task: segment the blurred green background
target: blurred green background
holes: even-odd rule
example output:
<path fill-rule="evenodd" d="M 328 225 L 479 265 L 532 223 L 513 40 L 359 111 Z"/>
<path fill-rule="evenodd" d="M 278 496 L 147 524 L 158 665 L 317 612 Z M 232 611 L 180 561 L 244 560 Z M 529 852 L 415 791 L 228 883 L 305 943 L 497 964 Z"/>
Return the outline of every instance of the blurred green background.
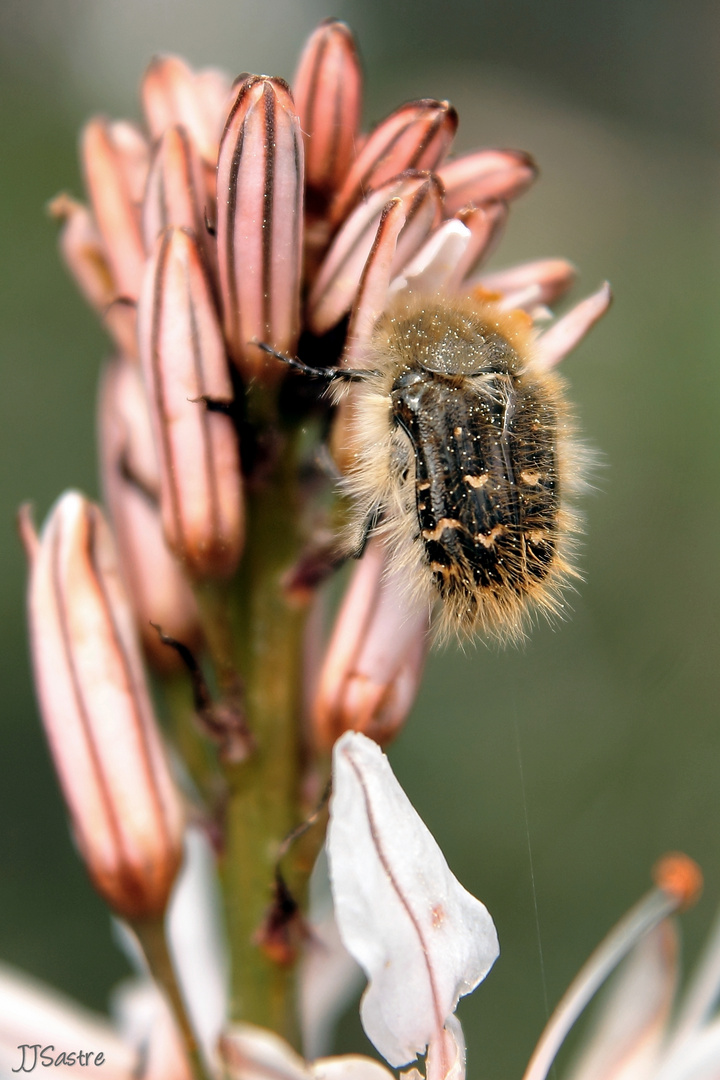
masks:
<path fill-rule="evenodd" d="M 451 648 L 432 657 L 415 713 L 391 756 L 401 780 L 464 884 L 485 901 L 497 923 L 503 955 L 485 984 L 460 1007 L 469 1042 L 469 1077 L 519 1077 L 552 1005 L 604 932 L 647 887 L 650 866 L 666 849 L 683 849 L 700 861 L 706 873 L 706 896 L 683 920 L 687 956 L 695 957 L 720 899 L 719 589 L 718 422 L 720 411 L 718 68 L 720 8 L 707 0 L 685 5 L 678 0 L 446 0 L 339 0 L 331 11 L 318 0 L 174 0 L 4 0 L 0 8 L 0 161 L 2 380 L 0 537 L 3 713 L 0 758 L 0 957 L 102 1009 L 109 987 L 127 968 L 109 939 L 107 913 L 91 891 L 74 853 L 40 730 L 28 670 L 23 607 L 24 567 L 12 524 L 16 505 L 32 497 L 40 518 L 58 493 L 70 485 L 97 493 L 93 423 L 96 370 L 109 346 L 60 266 L 44 204 L 60 188 L 80 194 L 75 131 L 91 111 L 138 115 L 133 93 L 152 52 L 176 50 L 195 63 L 291 75 L 302 38 L 327 13 L 346 18 L 357 31 L 367 68 L 367 123 L 414 95 L 449 97 L 461 112 L 460 149 L 486 144 L 523 147 L 535 154 L 543 171 L 537 187 L 516 206 L 496 266 L 548 254 L 569 256 L 583 271 L 578 297 L 610 278 L 617 299 L 610 315 L 565 365 L 586 438 L 603 453 L 596 491 L 584 501 L 588 527 L 573 618 L 553 630 L 541 625 L 523 649 Z M 343 1024 L 342 1045 L 358 1045 L 355 1019 Z"/>

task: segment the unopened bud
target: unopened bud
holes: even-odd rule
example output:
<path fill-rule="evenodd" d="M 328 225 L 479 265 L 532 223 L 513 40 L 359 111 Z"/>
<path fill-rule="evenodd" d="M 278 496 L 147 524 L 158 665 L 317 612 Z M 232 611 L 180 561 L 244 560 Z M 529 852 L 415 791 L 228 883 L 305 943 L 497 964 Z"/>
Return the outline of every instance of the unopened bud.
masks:
<path fill-rule="evenodd" d="M 182 229 L 167 229 L 159 238 L 145 277 L 138 312 L 140 354 L 160 465 L 160 505 L 166 541 L 193 577 L 227 577 L 237 566 L 244 539 L 242 489 L 237 442 L 231 418 L 211 406 L 232 401 L 232 390 L 224 344 L 205 268 L 193 235 Z"/>
<path fill-rule="evenodd" d="M 151 252 L 160 233 L 169 226 L 190 228 L 201 242 L 206 256 L 211 255 L 210 239 L 206 223 L 209 202 L 203 166 L 198 153 L 187 131 L 182 126 L 173 126 L 165 131 L 158 143 L 151 163 L 143 205 L 142 220 L 146 251 Z"/>
<path fill-rule="evenodd" d="M 102 376 L 99 400 L 99 436 L 103 490 L 114 528 L 123 575 L 136 615 L 137 625 L 146 654 L 154 666 L 162 671 L 177 670 L 182 665 L 176 652 L 163 644 L 152 624 L 160 625 L 167 634 L 195 649 L 199 643 L 199 622 L 194 596 L 177 560 L 169 550 L 164 540 L 159 507 L 159 468 L 142 376 L 136 364 L 126 359 L 116 359 L 108 364 Z"/>
<path fill-rule="evenodd" d="M 321 264 L 308 301 L 307 321 L 314 333 L 321 334 L 330 329 L 351 309 L 360 285 L 365 266 L 375 247 L 383 216 L 389 203 L 396 199 L 401 202 L 405 218 L 402 229 L 394 240 L 391 274 L 398 273 L 408 259 L 412 257 L 441 219 L 442 207 L 442 191 L 435 177 L 424 173 L 410 172 L 382 185 L 358 206 L 342 226 Z"/>
<path fill-rule="evenodd" d="M 152 139 L 159 139 L 170 126 L 181 125 L 186 129 L 204 161 L 215 164 L 219 139 L 223 124 L 230 90 L 230 80 L 224 73 L 216 69 L 193 70 L 179 57 L 170 55 L 157 57 L 150 64 L 144 76 L 141 89 L 143 107 Z"/>
<path fill-rule="evenodd" d="M 334 224 L 338 224 L 365 194 L 391 178 L 409 169 L 433 171 L 444 158 L 452 142 L 457 128 L 458 118 L 455 110 L 447 101 L 419 100 L 402 106 L 379 124 L 364 144 L 332 206 L 331 217 Z"/>
<path fill-rule="evenodd" d="M 217 176 L 217 246 L 226 338 L 233 358 L 245 375 L 275 382 L 283 376 L 284 366 L 260 350 L 254 342 L 261 342 L 283 353 L 293 353 L 299 332 L 300 279 L 302 258 L 303 190 L 303 151 L 300 127 L 288 88 L 282 80 L 252 76 L 241 83 L 221 140 Z"/>
<path fill-rule="evenodd" d="M 538 169 L 531 156 L 523 151 L 486 149 L 469 154 L 443 165 L 437 171 L 446 193 L 446 213 L 452 216 L 468 204 L 477 206 L 495 200 L 509 201 L 518 197 L 528 189 L 537 177 Z"/>
<path fill-rule="evenodd" d="M 68 492 L 54 506 L 38 541 L 26 513 L 20 521 L 30 560 L 29 620 L 35 679 L 45 729 L 80 850 L 96 888 L 117 914 L 130 919 L 154 918 L 163 912 L 181 859 L 183 818 L 179 796 L 171 777 L 144 678 L 130 607 L 122 587 L 113 539 L 99 509 L 78 493 Z"/>
<path fill-rule="evenodd" d="M 426 603 L 413 603 L 406 595 L 400 575 L 387 573 L 387 551 L 382 541 L 372 540 L 356 569 L 340 610 L 322 668 L 314 710 L 315 731 L 319 743 L 328 749 L 345 730 L 358 730 L 384 745 L 396 736 L 408 715 L 418 689 L 428 645 L 429 613 Z"/>
<path fill-rule="evenodd" d="M 140 221 L 140 209 L 147 176 L 149 149 L 141 134 L 130 124 L 123 122 L 112 123 L 97 117 L 87 124 L 82 135 L 81 150 L 86 182 L 95 219 L 104 243 L 107 256 L 119 295 L 136 300 L 141 283 L 145 260 Z"/>
<path fill-rule="evenodd" d="M 349 171 L 356 149 L 362 102 L 362 73 L 354 37 L 346 24 L 334 19 L 326 19 L 311 36 L 302 54 L 293 83 L 294 96 L 304 139 L 307 186 L 323 195 L 333 194 Z"/>
<path fill-rule="evenodd" d="M 86 301 L 96 310 L 121 351 L 129 356 L 136 353 L 136 314 L 134 305 L 118 300 L 117 289 L 100 234 L 88 208 L 65 194 L 60 194 L 49 203 L 49 213 L 63 223 L 59 238 L 59 244 L 61 255 Z"/>

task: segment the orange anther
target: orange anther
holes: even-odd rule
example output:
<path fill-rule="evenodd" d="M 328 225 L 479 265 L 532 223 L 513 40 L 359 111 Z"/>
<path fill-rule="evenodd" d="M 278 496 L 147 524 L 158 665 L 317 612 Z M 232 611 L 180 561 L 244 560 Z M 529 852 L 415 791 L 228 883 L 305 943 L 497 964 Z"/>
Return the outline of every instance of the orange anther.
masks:
<path fill-rule="evenodd" d="M 696 903 L 702 891 L 703 885 L 703 875 L 699 866 L 695 861 L 685 854 L 676 852 L 665 855 L 656 863 L 653 869 L 653 879 L 659 888 L 677 900 L 679 910 L 684 910 Z"/>

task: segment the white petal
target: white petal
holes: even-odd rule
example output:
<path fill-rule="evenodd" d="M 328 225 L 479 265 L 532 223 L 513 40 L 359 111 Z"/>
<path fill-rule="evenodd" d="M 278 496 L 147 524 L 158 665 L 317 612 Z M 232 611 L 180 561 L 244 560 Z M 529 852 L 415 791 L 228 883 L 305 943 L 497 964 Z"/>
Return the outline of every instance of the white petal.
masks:
<path fill-rule="evenodd" d="M 185 859 L 172 894 L 167 917 L 168 941 L 178 978 L 194 1027 L 207 1062 L 214 1063 L 217 1040 L 227 1016 L 228 988 L 227 953 L 222 933 L 223 926 L 215 859 L 207 837 L 200 829 L 187 829 L 185 840 Z"/>
<path fill-rule="evenodd" d="M 111 1005 L 122 1033 L 130 1045 L 136 1048 L 143 1070 L 142 1074 L 143 1080 L 192 1080 L 192 1074 L 181 1035 L 167 1003 L 150 979 L 128 979 L 113 990 Z"/>
<path fill-rule="evenodd" d="M 359 968 L 342 943 L 334 917 L 327 873 L 327 862 L 322 851 L 311 877 L 310 895 L 309 934 L 299 971 L 300 1008 L 303 1049 L 307 1059 L 317 1058 L 329 1049 L 335 1025 L 347 1006 L 359 991 L 362 984 L 362 976 Z"/>
<path fill-rule="evenodd" d="M 311 1070 L 286 1041 L 274 1033 L 251 1024 L 234 1024 L 221 1038 L 221 1055 L 230 1080 L 309 1080 Z"/>
<path fill-rule="evenodd" d="M 39 1048 L 54 1047 L 49 1052 L 54 1060 L 62 1053 L 92 1052 L 91 1064 L 58 1067 L 57 1071 L 66 1079 L 85 1077 L 89 1080 L 131 1080 L 137 1065 L 137 1057 L 132 1047 L 121 1040 L 106 1018 L 82 1009 L 55 991 L 2 964 L 0 968 L 0 1076 L 21 1075 L 23 1060 L 22 1044 L 26 1044 L 25 1072 L 31 1071 L 34 1055 L 33 1046 L 39 1043 Z M 104 1053 L 104 1060 L 99 1067 L 95 1065 L 95 1053 Z M 36 1074 L 46 1072 L 38 1055 Z"/>
<path fill-rule="evenodd" d="M 720 999 L 720 914 L 716 919 L 710 938 L 702 953 L 697 966 L 686 988 L 674 1027 L 674 1040 L 683 1038 L 708 1020 Z"/>
<path fill-rule="evenodd" d="M 411 1062 L 442 1031 L 460 996 L 471 991 L 485 976 L 499 953 L 496 932 L 486 908 L 460 885 L 450 871 L 440 849 L 410 803 L 393 774 L 388 761 L 377 745 L 358 733 L 348 732 L 335 744 L 333 756 L 333 790 L 328 837 L 330 874 L 339 931 L 347 948 L 364 969 L 370 981 L 361 1005 L 361 1018 L 367 1035 L 391 1065 L 398 1066 Z"/>
<path fill-rule="evenodd" d="M 430 1043 L 426 1060 L 426 1080 L 465 1080 L 466 1050 L 464 1035 L 459 1021 L 455 1015 L 449 1017 L 441 1034 L 441 1038 Z"/>
<path fill-rule="evenodd" d="M 714 1022 L 677 1046 L 654 1075 L 653 1080 L 720 1080 L 720 1019 Z"/>
<path fill-rule="evenodd" d="M 455 275 L 456 268 L 463 256 L 471 240 L 470 230 L 458 220 L 454 219 L 446 222 L 432 234 L 415 256 L 402 271 L 402 275 L 395 279 L 390 286 L 390 296 L 405 288 L 418 292 L 433 294 L 446 288 Z"/>
<path fill-rule="evenodd" d="M 344 1055 L 330 1058 L 319 1059 L 310 1066 L 310 1073 L 314 1080 L 394 1080 L 393 1074 L 388 1069 L 378 1062 L 366 1057 L 358 1055 Z"/>
<path fill-rule="evenodd" d="M 677 977 L 677 937 L 673 925 L 666 920 L 637 945 L 626 962 L 611 990 L 592 1036 L 574 1068 L 570 1070 L 569 1080 L 614 1080 L 621 1077 L 641 1078 L 654 1074 L 652 1068 L 655 1062 L 673 1001 Z"/>

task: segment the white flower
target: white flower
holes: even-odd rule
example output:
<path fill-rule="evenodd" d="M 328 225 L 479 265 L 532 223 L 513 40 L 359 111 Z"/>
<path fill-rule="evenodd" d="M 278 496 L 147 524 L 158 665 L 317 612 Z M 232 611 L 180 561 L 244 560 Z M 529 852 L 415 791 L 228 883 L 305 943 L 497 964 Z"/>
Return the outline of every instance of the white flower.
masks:
<path fill-rule="evenodd" d="M 388 760 L 377 745 L 359 733 L 347 732 L 335 745 L 333 756 L 333 792 L 327 844 L 336 917 L 342 941 L 368 975 L 369 983 L 361 1004 L 361 1018 L 368 1037 L 392 1066 L 406 1065 L 429 1046 L 443 1047 L 445 1023 L 455 1010 L 459 997 L 470 992 L 483 979 L 499 954 L 495 927 L 484 905 L 469 894 L 452 874 L 438 846 L 393 775 Z"/>

